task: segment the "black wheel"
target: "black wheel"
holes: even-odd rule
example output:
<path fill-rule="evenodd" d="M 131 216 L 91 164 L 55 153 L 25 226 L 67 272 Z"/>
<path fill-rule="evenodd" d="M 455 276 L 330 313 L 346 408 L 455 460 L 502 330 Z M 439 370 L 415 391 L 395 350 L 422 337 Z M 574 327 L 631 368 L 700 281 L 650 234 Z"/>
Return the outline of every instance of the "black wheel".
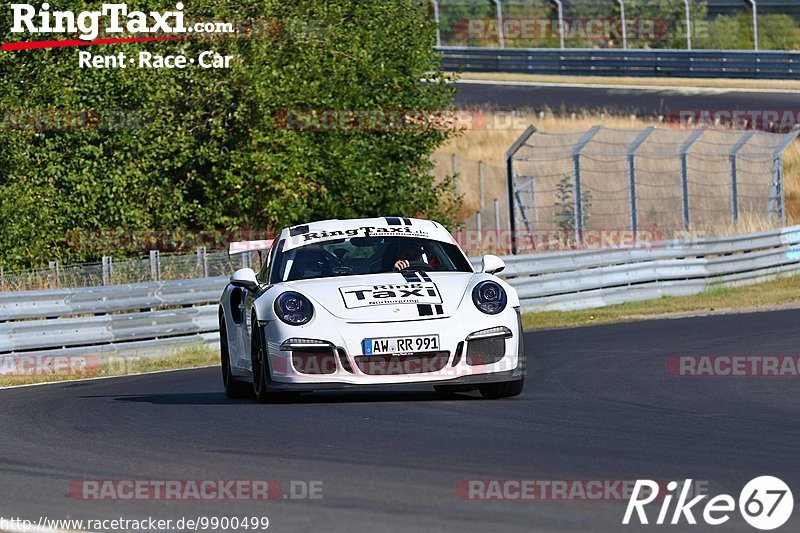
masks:
<path fill-rule="evenodd" d="M 488 399 L 495 399 L 518 396 L 522 391 L 524 387 L 524 378 L 519 380 L 494 383 L 491 383 L 480 385 L 479 390 L 483 398 Z"/>
<path fill-rule="evenodd" d="M 257 322 L 254 317 L 253 322 L 254 325 L 251 336 L 251 354 L 253 381 L 253 392 L 260 403 L 281 403 L 296 400 L 301 394 L 294 392 L 280 392 L 270 391 L 270 372 L 269 361 L 262 336 L 262 333 L 256 325 Z"/>
<path fill-rule="evenodd" d="M 266 354 L 258 327 L 254 325 L 251 334 L 251 354 L 253 381 L 253 391 L 256 397 L 260 402 L 265 403 L 269 400 L 268 381 L 266 374 L 269 370 Z"/>
<path fill-rule="evenodd" d="M 249 397 L 251 391 L 248 384 L 235 379 L 232 375 L 228 342 L 224 316 L 221 312 L 219 317 L 220 329 L 220 359 L 223 383 L 226 396 L 233 399 L 245 398 Z"/>

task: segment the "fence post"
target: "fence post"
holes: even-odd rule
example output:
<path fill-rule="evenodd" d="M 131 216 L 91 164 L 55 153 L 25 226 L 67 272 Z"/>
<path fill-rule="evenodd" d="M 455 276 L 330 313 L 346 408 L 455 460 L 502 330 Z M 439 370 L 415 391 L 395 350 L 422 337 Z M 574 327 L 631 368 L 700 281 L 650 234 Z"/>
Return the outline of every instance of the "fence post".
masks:
<path fill-rule="evenodd" d="M 687 37 L 687 49 L 692 51 L 692 43 L 691 34 L 692 30 L 691 21 L 691 11 L 690 4 L 689 0 L 684 0 L 685 12 L 686 27 Z"/>
<path fill-rule="evenodd" d="M 56 288 L 60 288 L 60 282 L 59 261 L 49 261 L 48 265 L 53 277 L 51 278 L 54 282 Z"/>
<path fill-rule="evenodd" d="M 635 154 L 638 149 L 654 131 L 656 127 L 649 127 L 641 132 L 639 135 L 629 147 L 627 153 L 628 167 L 630 210 L 630 219 L 631 229 L 635 241 L 638 228 L 638 212 L 637 203 L 636 180 Z"/>
<path fill-rule="evenodd" d="M 103 285 L 110 285 L 112 280 L 113 272 L 112 260 L 111 256 L 102 256 L 102 279 Z"/>
<path fill-rule="evenodd" d="M 516 224 L 514 208 L 515 204 L 515 191 L 514 182 L 515 176 L 513 166 L 513 158 L 519 150 L 530 138 L 537 131 L 535 127 L 531 125 L 525 131 L 514 143 L 505 154 L 506 168 L 506 182 L 508 202 L 508 211 L 510 239 L 511 254 L 517 254 Z"/>
<path fill-rule="evenodd" d="M 3 267 L 0 267 L 0 290 L 5 291 L 6 287 L 6 281 Z"/>
<path fill-rule="evenodd" d="M 572 153 L 573 159 L 573 174 L 574 216 L 574 227 L 576 244 L 581 244 L 582 240 L 582 232 L 584 224 L 584 217 L 582 201 L 583 197 L 582 192 L 580 157 L 582 150 L 603 127 L 601 126 L 594 126 L 587 132 L 575 146 Z"/>
<path fill-rule="evenodd" d="M 505 48 L 505 42 L 503 24 L 503 18 L 501 0 L 493 0 L 496 6 L 496 12 L 498 27 L 498 36 L 499 44 L 500 48 Z"/>
<path fill-rule="evenodd" d="M 434 13 L 434 19 L 436 26 L 436 46 L 440 48 L 442 44 L 441 39 L 440 16 L 438 0 L 432 0 L 433 7 Z"/>
<path fill-rule="evenodd" d="M 783 171 L 783 152 L 792 142 L 800 136 L 800 130 L 797 130 L 785 135 L 781 143 L 774 149 L 773 156 L 773 182 L 771 186 L 771 193 L 770 204 L 768 208 L 768 212 L 772 212 L 774 208 L 782 225 L 786 226 L 786 212 L 784 204 Z"/>
<path fill-rule="evenodd" d="M 563 8 L 563 4 L 561 0 L 551 0 L 557 5 L 558 13 L 559 36 L 560 38 L 560 49 L 563 50 L 565 49 L 564 24 Z"/>
<path fill-rule="evenodd" d="M 198 271 L 202 273 L 202 277 L 205 278 L 209 277 L 208 274 L 208 269 L 207 250 L 206 246 L 201 246 L 197 248 L 197 265 Z"/>
<path fill-rule="evenodd" d="M 759 27 L 757 15 L 757 0 L 748 0 L 752 6 L 752 14 L 754 34 L 754 49 L 757 53 L 759 50 Z"/>
<path fill-rule="evenodd" d="M 737 159 L 737 154 L 750 140 L 755 135 L 755 131 L 749 131 L 744 134 L 731 149 L 729 153 L 729 158 L 731 181 L 731 212 L 732 220 L 735 225 L 738 221 L 739 209 L 738 192 Z"/>
<path fill-rule="evenodd" d="M 150 250 L 150 259 L 151 281 L 161 281 L 161 273 L 160 252 L 157 250 Z"/>
<path fill-rule="evenodd" d="M 684 224 L 684 230 L 689 231 L 691 223 L 690 212 L 689 195 L 688 170 L 687 157 L 688 151 L 704 132 L 704 129 L 696 129 L 684 143 L 680 149 L 681 176 L 682 186 L 682 200 Z"/>
<path fill-rule="evenodd" d="M 476 212 L 476 224 L 478 237 L 479 247 L 479 251 L 482 252 L 483 250 L 483 244 L 482 221 L 482 214 L 480 210 Z"/>
<path fill-rule="evenodd" d="M 459 190 L 458 186 L 457 165 L 457 156 L 454 152 L 451 156 L 451 164 L 453 179 L 453 183 L 455 195 L 458 196 Z"/>
<path fill-rule="evenodd" d="M 480 202 L 481 209 L 485 208 L 485 199 L 484 176 L 484 164 L 483 160 L 478 162 L 479 178 Z"/>

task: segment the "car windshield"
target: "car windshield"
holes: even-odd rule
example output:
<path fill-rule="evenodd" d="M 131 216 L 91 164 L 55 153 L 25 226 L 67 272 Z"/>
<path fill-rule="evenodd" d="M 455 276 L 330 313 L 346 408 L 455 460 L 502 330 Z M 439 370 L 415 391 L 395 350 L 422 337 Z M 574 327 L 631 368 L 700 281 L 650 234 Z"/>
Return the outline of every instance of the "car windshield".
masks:
<path fill-rule="evenodd" d="M 354 237 L 310 244 L 283 252 L 281 242 L 271 270 L 271 282 L 290 281 L 340 276 L 360 275 L 402 271 L 473 272 L 472 267 L 456 245 L 429 239 L 405 237 Z"/>

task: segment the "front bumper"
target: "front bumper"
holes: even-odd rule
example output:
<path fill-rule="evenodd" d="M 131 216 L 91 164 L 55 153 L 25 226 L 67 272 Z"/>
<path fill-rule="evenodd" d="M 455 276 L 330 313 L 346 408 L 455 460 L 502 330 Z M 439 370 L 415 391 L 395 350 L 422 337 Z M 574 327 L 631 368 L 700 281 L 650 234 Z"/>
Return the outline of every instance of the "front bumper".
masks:
<path fill-rule="evenodd" d="M 474 385 L 523 379 L 525 375 L 525 357 L 518 309 L 510 308 L 500 314 L 492 317 L 482 314 L 466 319 L 462 316 L 398 323 L 340 323 L 330 328 L 296 328 L 274 321 L 263 325 L 270 365 L 270 388 L 277 390 L 316 390 L 349 388 L 373 385 L 427 384 L 436 385 Z M 439 334 L 440 352 L 407 356 L 380 356 L 385 362 L 378 361 L 372 367 L 374 356 L 363 356 L 361 347 L 363 338 L 412 336 Z M 300 348 L 295 352 L 287 348 L 286 341 L 291 338 L 321 341 L 327 344 L 316 346 L 315 352 L 328 354 L 321 373 L 309 373 L 309 367 L 298 364 Z M 482 359 L 476 352 L 478 340 L 467 341 L 469 335 L 491 328 L 502 328 L 507 334 L 492 339 L 493 357 Z M 422 362 L 416 360 L 414 356 L 420 356 Z M 386 369 L 385 373 L 375 370 Z"/>

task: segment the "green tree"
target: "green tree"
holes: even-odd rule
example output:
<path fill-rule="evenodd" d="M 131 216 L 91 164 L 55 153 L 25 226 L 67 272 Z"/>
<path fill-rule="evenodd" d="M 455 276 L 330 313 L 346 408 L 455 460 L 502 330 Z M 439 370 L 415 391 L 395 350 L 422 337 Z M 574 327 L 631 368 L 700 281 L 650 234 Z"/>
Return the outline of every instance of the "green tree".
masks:
<path fill-rule="evenodd" d="M 271 230 L 313 219 L 400 214 L 430 216 L 451 224 L 456 203 L 450 181 L 434 179 L 429 155 L 455 132 L 442 127 L 317 128 L 313 131 L 293 130 L 280 122 L 287 112 L 321 110 L 403 114 L 412 110 L 422 117 L 449 111 L 455 89 L 442 72 L 433 45 L 435 28 L 422 6 L 413 0 L 367 2 L 356 0 L 246 0 L 234 3 L 217 0 L 196 0 L 186 6 L 187 21 L 260 20 L 260 34 L 210 40 L 198 39 L 88 47 L 95 55 L 123 53 L 134 59 L 141 52 L 195 56 L 208 49 L 235 58 L 231 69 L 133 69 L 79 69 L 75 47 L 0 53 L 0 238 L 0 265 L 10 268 L 37 265 L 48 259 L 68 261 L 97 259 L 99 253 L 120 252 L 91 239 L 69 247 L 67 234 L 75 229 L 127 231 L 148 229 Z M 90 119 L 82 127 L 49 129 L 29 123 L 52 114 L 76 113 Z M 4 42 L 20 41 L 20 34 L 10 34 L 11 12 L 3 9 L 0 13 L 0 39 Z M 97 5 L 77 1 L 60 3 L 58 9 L 97 9 Z M 152 0 L 142 0 L 136 9 L 164 11 L 164 6 Z"/>

